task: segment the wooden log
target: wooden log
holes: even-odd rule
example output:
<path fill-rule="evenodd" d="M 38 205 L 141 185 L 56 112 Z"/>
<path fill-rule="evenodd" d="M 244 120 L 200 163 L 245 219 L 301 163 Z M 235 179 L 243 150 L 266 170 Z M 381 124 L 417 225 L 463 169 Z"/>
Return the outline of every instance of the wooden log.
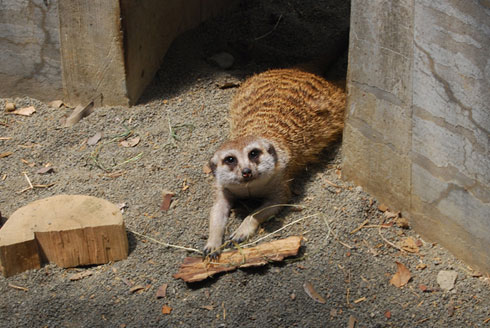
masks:
<path fill-rule="evenodd" d="M 255 247 L 247 248 L 226 252 L 220 255 L 218 262 L 210 262 L 199 257 L 186 257 L 179 270 L 179 272 L 173 275 L 174 278 L 183 280 L 186 282 L 194 282 L 201 281 L 217 273 L 231 271 L 240 268 L 264 265 L 272 261 L 282 261 L 284 258 L 297 255 L 300 247 L 302 238 L 298 236 L 292 236 L 287 238 L 261 244 Z"/>
<path fill-rule="evenodd" d="M 15 211 L 0 230 L 0 265 L 3 275 L 7 277 L 26 270 L 40 268 L 41 264 L 47 262 L 54 263 L 62 267 L 72 267 L 82 265 L 100 264 L 125 259 L 128 254 L 128 242 L 121 212 L 115 205 L 105 200 L 90 196 L 76 195 L 60 195 L 33 202 Z"/>

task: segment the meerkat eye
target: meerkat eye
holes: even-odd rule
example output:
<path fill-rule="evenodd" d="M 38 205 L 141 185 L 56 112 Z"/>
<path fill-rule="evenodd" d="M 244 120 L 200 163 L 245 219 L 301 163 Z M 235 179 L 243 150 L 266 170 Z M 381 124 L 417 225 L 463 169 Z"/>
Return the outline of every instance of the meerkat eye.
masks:
<path fill-rule="evenodd" d="M 250 160 L 254 160 L 258 158 L 260 156 L 261 152 L 259 149 L 254 149 L 250 151 L 248 156 Z"/>
<path fill-rule="evenodd" d="M 232 165 L 236 163 L 236 158 L 232 156 L 229 156 L 225 157 L 223 161 L 225 164 Z"/>

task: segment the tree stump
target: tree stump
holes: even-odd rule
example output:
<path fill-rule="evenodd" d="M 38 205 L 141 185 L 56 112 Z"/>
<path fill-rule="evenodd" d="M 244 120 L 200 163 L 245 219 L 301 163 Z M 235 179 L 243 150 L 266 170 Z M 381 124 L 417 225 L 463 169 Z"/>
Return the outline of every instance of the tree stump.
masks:
<path fill-rule="evenodd" d="M 5 278 L 30 269 L 40 268 L 42 263 L 54 263 L 61 267 L 73 267 L 83 265 L 102 264 L 127 258 L 128 252 L 128 242 L 121 212 L 115 205 L 105 200 L 90 196 L 76 195 L 59 195 L 33 202 L 15 211 L 0 230 L 0 267 Z"/>

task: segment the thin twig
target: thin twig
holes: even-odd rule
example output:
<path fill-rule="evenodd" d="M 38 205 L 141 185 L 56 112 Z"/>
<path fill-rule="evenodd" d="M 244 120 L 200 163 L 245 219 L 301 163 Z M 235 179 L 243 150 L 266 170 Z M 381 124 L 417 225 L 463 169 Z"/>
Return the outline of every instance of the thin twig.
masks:
<path fill-rule="evenodd" d="M 329 230 L 330 233 L 330 230 L 337 242 L 338 242 L 345 247 L 351 249 L 355 248 L 343 242 L 339 239 L 337 234 L 331 229 L 327 219 L 324 216 L 323 219 L 326 225 Z"/>
<path fill-rule="evenodd" d="M 33 189 L 34 188 L 29 178 L 30 177 L 28 177 L 26 172 L 23 172 L 24 175 L 30 187 L 30 189 Z"/>
<path fill-rule="evenodd" d="M 129 229 L 127 230 L 136 235 L 154 242 L 167 247 L 185 250 L 195 252 L 199 254 L 203 254 L 201 253 L 203 252 L 197 249 L 187 247 L 176 245 L 174 245 L 160 241 L 148 236 L 144 235 L 132 230 Z"/>
<path fill-rule="evenodd" d="M 360 230 L 369 223 L 369 219 L 367 219 L 360 224 L 362 225 L 360 225 L 355 229 L 350 232 L 352 234 L 353 234 L 359 231 Z"/>
<path fill-rule="evenodd" d="M 250 215 L 253 217 L 258 214 L 265 210 L 276 207 L 293 207 L 302 209 L 303 208 L 301 205 L 289 204 L 273 204 L 275 205 L 271 205 L 258 210 L 252 214 Z"/>
<path fill-rule="evenodd" d="M 378 232 L 383 241 L 394 248 L 399 250 L 403 252 L 405 252 L 402 248 L 396 245 L 388 240 L 382 235 L 381 231 L 381 227 L 384 222 L 384 218 L 378 228 Z"/>
<path fill-rule="evenodd" d="M 292 222 L 288 224 L 287 224 L 279 229 L 264 236 L 252 242 L 242 245 L 241 246 L 241 247 L 245 247 L 258 243 L 258 242 L 267 238 L 281 231 L 290 226 L 306 219 L 309 218 L 313 217 L 318 216 L 318 213 L 315 214 L 303 217 Z"/>
<path fill-rule="evenodd" d="M 27 292 L 28 290 L 28 288 L 23 287 L 19 286 L 9 283 L 8 286 L 15 289 L 20 290 Z"/>
<path fill-rule="evenodd" d="M 341 186 L 340 186 L 334 183 L 327 179 L 325 179 L 325 182 L 331 186 L 333 186 L 333 187 L 341 189 L 345 187 Z"/>
<path fill-rule="evenodd" d="M 269 35 L 276 29 L 280 22 L 282 18 L 282 14 L 281 14 L 278 19 L 275 25 L 272 30 L 266 33 L 265 34 L 254 39 L 254 41 L 257 41 L 268 36 Z"/>

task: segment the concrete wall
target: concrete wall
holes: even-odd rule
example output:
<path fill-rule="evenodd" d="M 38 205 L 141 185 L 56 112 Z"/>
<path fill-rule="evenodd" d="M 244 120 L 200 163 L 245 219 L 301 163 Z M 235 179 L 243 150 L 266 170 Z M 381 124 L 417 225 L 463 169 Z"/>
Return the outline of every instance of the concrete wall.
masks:
<path fill-rule="evenodd" d="M 438 242 L 469 263 L 490 273 L 490 9 L 488 1 L 464 0 L 353 0 L 352 5 L 348 81 L 348 103 L 344 141 L 344 176 L 360 185 L 394 209 L 400 210 L 411 219 L 415 230 L 425 237 Z"/>
<path fill-rule="evenodd" d="M 58 28 L 58 15 L 57 0 L 0 0 L 0 97 L 31 96 L 44 100 L 59 99 L 62 95 L 60 44 Z"/>

